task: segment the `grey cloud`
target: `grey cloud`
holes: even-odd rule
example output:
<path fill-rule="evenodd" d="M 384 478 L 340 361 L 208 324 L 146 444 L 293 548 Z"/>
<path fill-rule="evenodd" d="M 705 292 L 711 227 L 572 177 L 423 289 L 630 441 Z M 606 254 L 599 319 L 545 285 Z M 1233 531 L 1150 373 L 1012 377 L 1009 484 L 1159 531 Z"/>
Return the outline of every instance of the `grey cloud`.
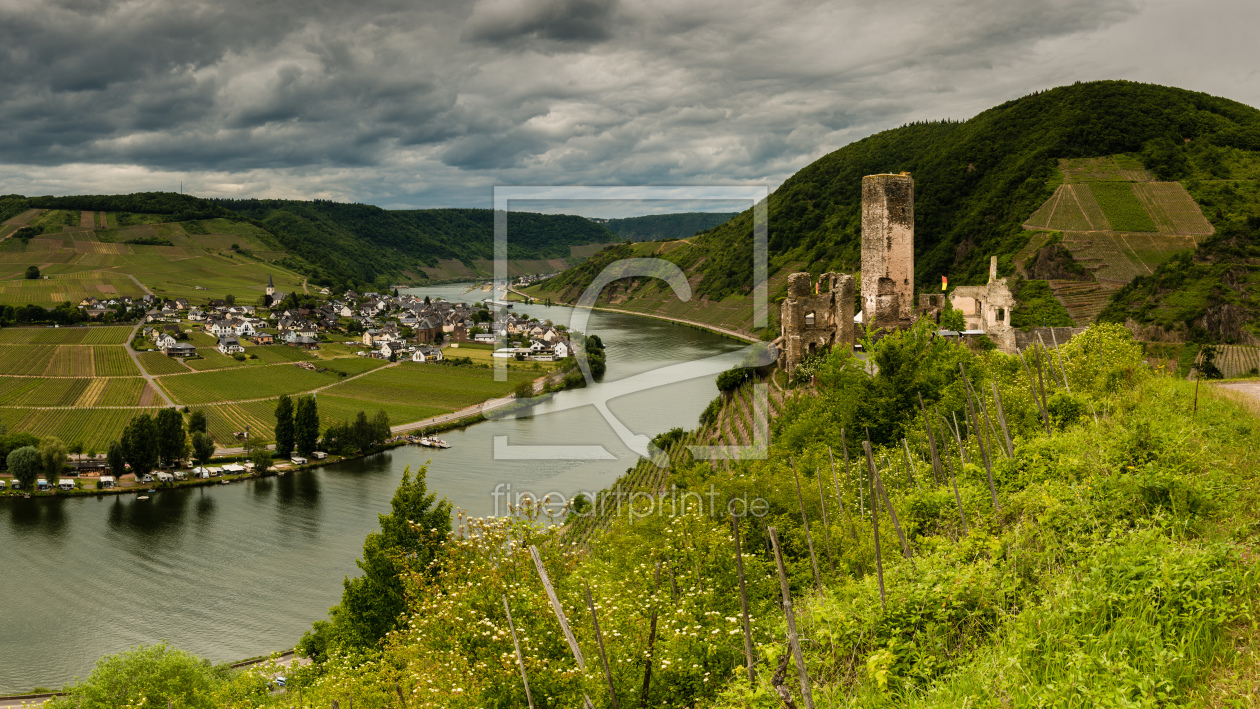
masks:
<path fill-rule="evenodd" d="M 615 0 L 480 0 L 464 28 L 463 37 L 471 41 L 501 43 L 524 39 L 536 39 L 583 43 L 598 42 L 611 38 L 614 18 Z"/>
<path fill-rule="evenodd" d="M 0 4 L 0 165 L 4 191 L 83 191 L 76 183 L 100 191 L 127 191 L 185 177 L 194 191 L 225 196 L 318 196 L 395 205 L 487 204 L 491 184 L 777 183 L 818 156 L 867 134 L 912 120 L 963 117 L 1035 89 L 1103 76 L 1160 80 L 1151 68 L 1169 54 L 1192 66 L 1175 43 L 1123 42 L 1133 18 L 1160 17 L 1177 9 L 1136 0 L 1045 0 L 1034 4 L 992 0 L 892 0 L 882 3 L 751 0 L 483 0 L 472 6 L 460 0 L 338 0 L 321 2 L 220 0 L 65 0 L 50 3 Z M 1255 18 L 1256 9 L 1236 0 L 1209 0 L 1238 27 Z M 1224 93 L 1204 70 L 1202 85 L 1171 78 L 1165 82 Z M 1232 87 L 1246 62 L 1221 58 Z M 111 175 L 116 189 L 103 189 L 101 175 Z"/>

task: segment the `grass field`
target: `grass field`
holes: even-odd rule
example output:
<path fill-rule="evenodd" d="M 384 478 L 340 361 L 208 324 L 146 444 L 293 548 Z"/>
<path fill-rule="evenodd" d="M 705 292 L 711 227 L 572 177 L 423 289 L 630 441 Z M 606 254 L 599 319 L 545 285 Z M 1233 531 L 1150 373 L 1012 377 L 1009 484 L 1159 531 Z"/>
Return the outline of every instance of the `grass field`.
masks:
<path fill-rule="evenodd" d="M 350 357 L 318 362 L 318 366 L 344 373 L 348 376 L 353 376 L 367 372 L 386 366 L 388 361 L 365 357 Z"/>
<path fill-rule="evenodd" d="M 147 372 L 154 375 L 186 373 L 190 370 L 176 359 L 159 352 L 143 352 L 138 354 L 138 358 Z"/>
<path fill-rule="evenodd" d="M 252 443 L 260 445 L 274 441 L 275 411 L 279 399 L 232 404 L 224 404 L 192 407 L 206 413 L 209 433 L 221 447 L 241 445 L 241 441 L 233 435 L 249 426 Z M 321 433 L 331 425 L 354 419 L 359 411 L 364 411 L 369 417 L 379 410 L 384 410 L 390 418 L 392 426 L 421 420 L 449 412 L 448 408 L 392 403 L 382 403 L 322 394 L 317 395 L 317 406 L 321 423 Z"/>
<path fill-rule="evenodd" d="M 457 410 L 490 398 L 500 397 L 510 393 L 517 383 L 535 378 L 527 374 L 508 372 L 508 382 L 495 382 L 490 369 L 407 363 L 369 374 L 354 380 L 330 388 L 325 392 L 329 395 L 375 402 L 432 406 L 447 410 Z"/>
<path fill-rule="evenodd" d="M 192 374 L 163 376 L 156 381 L 177 403 L 191 405 L 269 397 L 303 392 L 334 383 L 339 379 L 336 374 L 328 372 L 318 373 L 287 365 L 236 368 Z"/>
<path fill-rule="evenodd" d="M 302 361 L 307 361 L 315 359 L 311 354 L 298 348 L 285 345 L 268 345 L 264 346 L 247 347 L 246 353 L 256 355 L 263 363 L 278 363 Z"/>
<path fill-rule="evenodd" d="M 96 345 L 115 344 L 125 344 L 128 340 L 132 327 L 87 327 L 63 328 L 25 327 L 0 329 L 0 344 L 92 344 Z"/>
<path fill-rule="evenodd" d="M 1098 182 L 1089 184 L 1089 190 L 1096 199 L 1113 230 L 1125 232 L 1157 232 L 1155 224 L 1140 201 L 1134 193 L 1133 185 L 1125 182 Z"/>

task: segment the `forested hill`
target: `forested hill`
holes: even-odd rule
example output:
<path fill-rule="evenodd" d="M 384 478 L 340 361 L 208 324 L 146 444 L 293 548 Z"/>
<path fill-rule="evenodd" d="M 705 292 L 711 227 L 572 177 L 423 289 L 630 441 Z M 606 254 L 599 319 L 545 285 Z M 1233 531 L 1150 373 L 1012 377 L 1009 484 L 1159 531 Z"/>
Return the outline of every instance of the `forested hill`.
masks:
<path fill-rule="evenodd" d="M 352 276 L 368 282 L 382 274 L 394 278 L 419 275 L 421 266 L 435 266 L 441 258 L 455 260 L 465 264 L 494 257 L 493 210 L 486 209 L 385 210 L 375 206 L 327 201 L 257 200 L 211 200 L 215 204 L 259 222 L 276 235 L 289 251 L 328 271 L 327 277 L 345 279 Z M 571 246 L 613 242 L 618 237 L 600 225 L 578 216 L 510 212 L 508 216 L 508 256 L 512 259 L 549 259 L 569 257 Z"/>
<path fill-rule="evenodd" d="M 597 219 L 593 220 L 601 224 L 622 238 L 634 241 L 646 241 L 682 239 L 713 228 L 734 218 L 738 213 L 687 212 L 602 220 Z"/>
<path fill-rule="evenodd" d="M 1181 89 L 1120 81 L 1102 81 L 1061 87 L 1029 95 L 994 107 L 964 122 L 948 121 L 917 123 L 882 132 L 846 146 L 801 169 L 771 194 L 769 202 L 770 274 L 783 267 L 802 268 L 818 273 L 828 270 L 856 271 L 860 261 L 861 179 L 865 174 L 910 172 L 915 179 L 916 279 L 920 285 L 938 283 L 941 275 L 949 276 L 951 284 L 983 283 L 990 254 L 1000 256 L 1003 276 L 1013 270 L 1012 255 L 1026 244 L 1029 234 L 1021 225 L 1051 195 L 1059 178 L 1057 159 L 1138 153 L 1154 173 L 1188 141 L 1250 151 L 1260 150 L 1260 110 L 1232 101 Z M 718 299 L 750 290 L 752 278 L 751 240 L 752 210 L 668 252 L 667 259 L 704 275 L 696 288 L 697 295 Z M 585 285 L 604 259 L 597 257 L 549 284 L 557 290 Z"/>
<path fill-rule="evenodd" d="M 249 223 L 268 232 L 275 248 L 289 254 L 283 264 L 309 277 L 313 283 L 336 286 L 425 279 L 424 267 L 436 267 L 441 259 L 461 263 L 471 272 L 485 272 L 473 263 L 494 258 L 493 211 L 486 209 L 385 210 L 375 206 L 327 201 L 205 199 L 176 193 L 139 193 L 124 195 L 94 195 L 27 197 L 16 195 L 0 196 L 0 222 L 31 208 L 160 215 L 165 223 L 220 218 Z M 572 246 L 609 243 L 620 239 L 605 227 L 579 216 L 511 212 L 508 217 L 509 259 L 569 259 Z"/>

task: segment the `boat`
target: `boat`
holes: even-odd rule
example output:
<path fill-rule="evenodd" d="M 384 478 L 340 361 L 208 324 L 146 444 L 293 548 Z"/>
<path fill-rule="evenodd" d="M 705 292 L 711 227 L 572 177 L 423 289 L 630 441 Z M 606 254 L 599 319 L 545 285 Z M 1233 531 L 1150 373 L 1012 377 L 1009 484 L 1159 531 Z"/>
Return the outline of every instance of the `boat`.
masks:
<path fill-rule="evenodd" d="M 442 439 L 434 437 L 422 437 L 415 441 L 417 444 L 425 447 L 436 448 L 449 448 L 452 446 Z"/>
<path fill-rule="evenodd" d="M 137 500 L 146 500 L 150 499 L 149 496 L 139 496 L 138 495 Z"/>

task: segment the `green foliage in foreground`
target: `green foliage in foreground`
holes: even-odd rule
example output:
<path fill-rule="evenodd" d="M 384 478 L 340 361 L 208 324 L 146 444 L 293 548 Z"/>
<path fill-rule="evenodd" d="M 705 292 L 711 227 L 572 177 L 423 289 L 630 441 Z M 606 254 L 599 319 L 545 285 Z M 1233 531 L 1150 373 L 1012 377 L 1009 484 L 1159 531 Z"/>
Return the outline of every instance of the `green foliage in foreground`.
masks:
<path fill-rule="evenodd" d="M 460 521 L 459 533 L 439 542 L 421 537 L 427 522 L 406 528 L 421 545 L 394 553 L 394 576 L 366 561 L 398 527 L 399 510 L 365 546 L 365 565 L 386 572 L 380 584 L 401 584 L 406 600 L 381 643 L 315 647 L 320 663 L 292 675 L 288 694 L 243 695 L 233 706 L 297 707 L 310 706 L 517 707 L 526 702 L 503 602 L 507 598 L 536 707 L 582 706 L 584 693 L 600 708 L 611 706 L 586 593 L 590 589 L 620 706 L 739 708 L 783 706 L 771 682 L 785 649 L 785 624 L 767 528 L 778 528 L 815 705 L 876 707 L 1223 706 L 1248 701 L 1258 667 L 1252 643 L 1258 587 L 1255 556 L 1260 423 L 1236 405 L 1202 390 L 1194 413 L 1192 384 L 1151 374 L 1126 329 L 1098 326 L 1063 346 L 1063 369 L 1042 374 L 1051 421 L 1043 422 L 1032 395 L 1038 357 L 969 352 L 919 329 L 887 336 L 869 350 L 878 370 L 846 353 L 833 353 L 818 366 L 814 395 L 786 398 L 767 458 L 715 466 L 685 457 L 672 461 L 666 495 L 632 499 L 639 517 L 616 516 L 582 548 L 546 522 L 547 506 L 525 503 L 508 518 Z M 887 507 L 875 504 L 883 549 L 878 567 L 872 528 L 872 477 L 857 458 L 867 428 L 880 440 L 873 457 L 913 559 L 904 558 Z M 996 384 L 1014 440 L 1009 458 L 999 431 L 978 435 L 968 422 L 967 394 L 959 364 L 993 411 Z M 751 684 L 743 668 L 743 637 L 731 514 L 742 540 L 757 675 Z M 578 670 L 528 553 L 535 544 L 587 662 Z M 946 465 L 942 482 L 926 463 L 922 394 Z M 804 707 L 791 663 L 782 686 Z M 940 418 L 959 422 L 959 444 Z M 991 449 L 992 490 L 983 457 Z M 817 591 L 811 544 L 823 589 Z"/>

